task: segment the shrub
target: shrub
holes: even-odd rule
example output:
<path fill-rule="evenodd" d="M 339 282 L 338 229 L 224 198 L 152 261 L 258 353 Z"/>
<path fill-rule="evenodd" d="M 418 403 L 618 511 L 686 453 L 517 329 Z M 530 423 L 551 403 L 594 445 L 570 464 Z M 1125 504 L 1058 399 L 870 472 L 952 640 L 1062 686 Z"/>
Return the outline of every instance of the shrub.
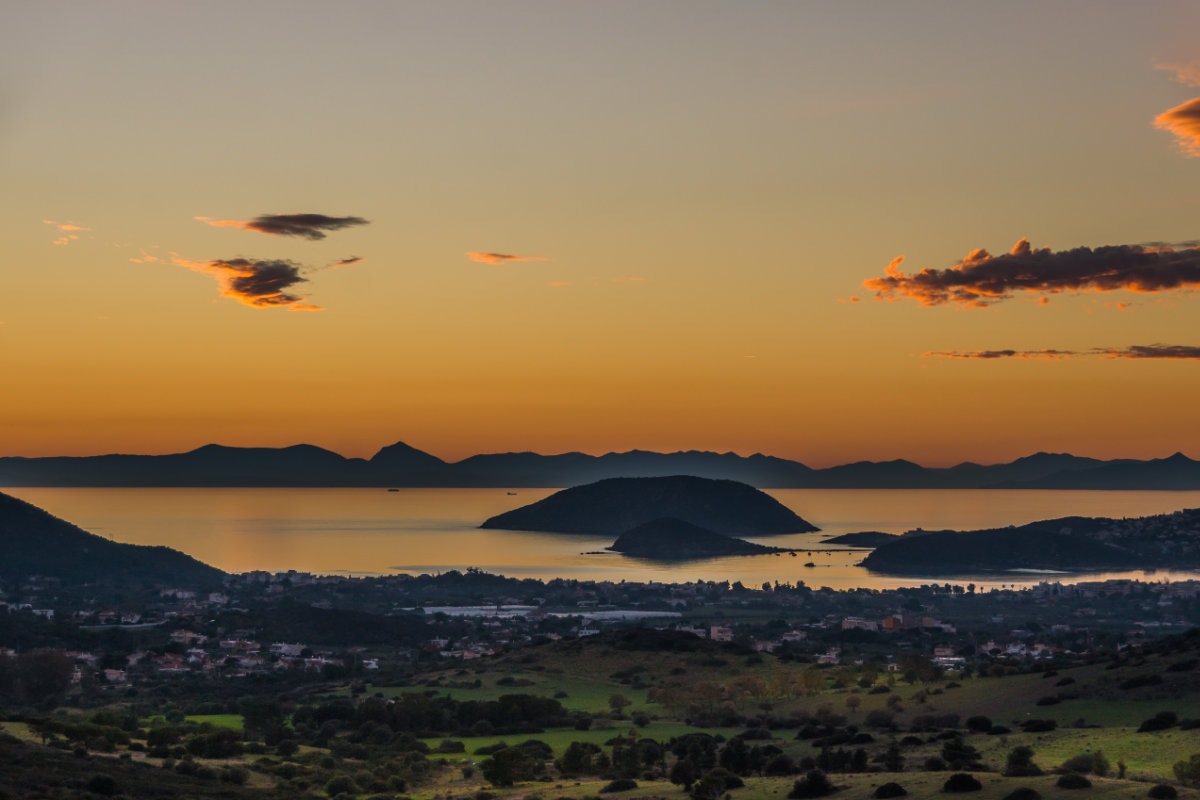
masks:
<path fill-rule="evenodd" d="M 947 766 L 945 761 L 941 757 L 935 756 L 931 756 L 924 761 L 924 771 L 944 771 Z"/>
<path fill-rule="evenodd" d="M 326 793 L 331 797 L 341 793 L 357 794 L 358 788 L 354 781 L 349 776 L 343 775 L 337 775 L 326 783 L 325 788 Z"/>
<path fill-rule="evenodd" d="M 986 733 L 993 727 L 993 723 L 989 717 L 981 715 L 970 716 L 966 721 L 966 728 L 974 732 Z"/>
<path fill-rule="evenodd" d="M 1039 698 L 1034 705 L 1041 706 L 1049 706 L 1059 704 L 1062 700 L 1056 696 L 1046 696 Z"/>
<path fill-rule="evenodd" d="M 1157 784 L 1148 791 L 1148 796 L 1156 800 L 1175 800 L 1178 795 L 1177 790 L 1172 786 L 1165 784 Z"/>
<path fill-rule="evenodd" d="M 795 781 L 793 788 L 786 797 L 792 800 L 823 797 L 833 793 L 834 787 L 824 772 L 820 770 L 815 769 L 810 771 L 802 778 Z"/>
<path fill-rule="evenodd" d="M 1154 732 L 1168 729 L 1175 726 L 1178 722 L 1178 717 L 1175 712 L 1167 711 L 1160 711 L 1155 716 L 1143 722 L 1138 728 L 1138 732 Z"/>
<path fill-rule="evenodd" d="M 1061 765 L 1060 769 L 1064 772 L 1072 772 L 1082 774 L 1094 774 L 1102 777 L 1108 774 L 1110 766 L 1108 761 L 1100 750 L 1095 753 L 1085 753 L 1070 758 Z"/>
<path fill-rule="evenodd" d="M 1119 688 L 1126 691 L 1149 686 L 1161 685 L 1164 682 L 1160 674 L 1151 674 L 1149 675 L 1137 676 L 1127 679 L 1119 684 Z"/>
<path fill-rule="evenodd" d="M 1004 735 L 1011 733 L 1011 729 L 1006 726 L 1000 725 L 995 725 L 987 731 L 987 735 L 991 736 Z"/>
<path fill-rule="evenodd" d="M 1084 776 L 1076 773 L 1069 773 L 1061 776 L 1055 784 L 1060 788 L 1072 790 L 1090 788 L 1092 785 L 1090 780 Z"/>
<path fill-rule="evenodd" d="M 620 778 L 611 781 L 598 791 L 602 794 L 607 793 L 618 792 L 631 790 L 637 788 L 638 785 L 635 780 L 626 778 Z"/>
<path fill-rule="evenodd" d="M 972 775 L 968 773 L 955 773 L 948 778 L 943 785 L 942 791 L 948 793 L 954 793 L 974 791 L 978 791 L 982 789 L 982 784 Z"/>
<path fill-rule="evenodd" d="M 1033 733 L 1054 731 L 1057 727 L 1057 722 L 1053 720 L 1039 719 L 1032 719 L 1022 722 L 1021 727 L 1024 732 L 1031 732 Z"/>
<path fill-rule="evenodd" d="M 880 800 L 887 798 L 903 797 L 909 793 L 898 783 L 894 782 L 889 782 L 883 784 L 876 789 L 872 796 Z"/>
<path fill-rule="evenodd" d="M 1029 787 L 1019 787 L 1011 792 L 1002 799 L 1005 800 L 1041 800 L 1041 796 L 1039 792 Z"/>

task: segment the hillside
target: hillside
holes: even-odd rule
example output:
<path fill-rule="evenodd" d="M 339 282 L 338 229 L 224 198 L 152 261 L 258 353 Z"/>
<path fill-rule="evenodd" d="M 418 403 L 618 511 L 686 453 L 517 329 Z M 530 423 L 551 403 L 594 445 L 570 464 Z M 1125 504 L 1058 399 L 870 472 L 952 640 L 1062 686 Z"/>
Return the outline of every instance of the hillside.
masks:
<path fill-rule="evenodd" d="M 28 503 L 0 492 L 0 580 L 13 583 L 34 575 L 56 577 L 65 584 L 94 583 L 134 585 L 153 584 L 188 586 L 209 586 L 219 584 L 225 573 L 170 548 L 121 544 L 87 532 Z"/>
<path fill-rule="evenodd" d="M 656 519 L 673 517 L 726 536 L 757 536 L 814 531 L 818 529 L 766 494 L 748 485 L 736 482 L 678 475 L 652 478 L 615 478 L 560 491 L 540 501 L 488 519 L 480 527 L 484 528 L 614 536 Z"/>

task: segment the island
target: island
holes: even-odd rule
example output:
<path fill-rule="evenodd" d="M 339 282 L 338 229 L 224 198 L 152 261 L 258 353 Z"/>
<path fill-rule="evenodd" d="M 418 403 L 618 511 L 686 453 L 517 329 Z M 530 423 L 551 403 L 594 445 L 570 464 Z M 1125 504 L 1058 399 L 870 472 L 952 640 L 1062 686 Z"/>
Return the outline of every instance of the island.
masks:
<path fill-rule="evenodd" d="M 560 491 L 542 500 L 490 518 L 480 528 L 608 536 L 616 536 L 646 523 L 666 517 L 675 518 L 726 536 L 760 536 L 808 532 L 820 530 L 765 493 L 741 482 L 679 475 L 664 477 L 612 478 Z"/>
<path fill-rule="evenodd" d="M 674 517 L 664 517 L 642 524 L 620 535 L 608 549 L 625 555 L 657 560 L 676 561 L 732 556 L 756 555 L 786 552 L 780 548 L 757 544 L 738 538 L 726 536 Z"/>

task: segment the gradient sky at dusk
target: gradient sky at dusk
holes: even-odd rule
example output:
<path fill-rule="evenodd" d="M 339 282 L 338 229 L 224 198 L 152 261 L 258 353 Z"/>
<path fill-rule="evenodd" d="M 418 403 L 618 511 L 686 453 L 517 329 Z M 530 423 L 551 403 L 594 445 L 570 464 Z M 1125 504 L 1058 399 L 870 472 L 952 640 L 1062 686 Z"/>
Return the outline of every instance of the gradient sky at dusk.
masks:
<path fill-rule="evenodd" d="M 179 452 L 207 443 L 274 447 L 303 441 L 361 457 L 399 439 L 448 459 L 498 450 L 712 449 L 771 453 L 817 465 L 902 457 L 928 464 L 1007 460 L 1042 449 L 1105 457 L 1199 456 L 1200 277 L 1200 102 L 1200 3 L 1180 2 L 582 2 L 6 2 L 0 39 L 0 239 L 6 249 L 0 298 L 0 456 Z M 1128 292 L 1122 267 L 1159 281 Z M 1098 252 L 1120 264 L 1092 275 Z M 973 264 L 989 274 L 961 288 Z"/>

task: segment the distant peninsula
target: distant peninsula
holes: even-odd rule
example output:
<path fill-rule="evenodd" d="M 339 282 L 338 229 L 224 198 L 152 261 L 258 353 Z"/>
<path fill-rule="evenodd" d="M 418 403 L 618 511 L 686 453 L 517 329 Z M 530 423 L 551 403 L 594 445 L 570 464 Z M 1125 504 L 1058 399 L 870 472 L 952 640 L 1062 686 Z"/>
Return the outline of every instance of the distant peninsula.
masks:
<path fill-rule="evenodd" d="M 821 540 L 823 544 L 835 544 L 867 548 L 875 548 L 881 546 L 897 539 L 897 535 L 876 531 L 865 531 L 849 533 Z"/>
<path fill-rule="evenodd" d="M 1045 520 L 1008 528 L 971 531 L 910 531 L 876 548 L 860 563 L 871 571 L 889 574 L 939 574 L 946 575 L 1027 570 L 1078 571 L 1116 569 L 1120 570 L 1169 568 L 1194 569 L 1200 566 L 1200 509 L 1187 509 L 1172 513 L 1125 519 L 1070 517 Z"/>
<path fill-rule="evenodd" d="M 670 517 L 725 536 L 759 536 L 815 531 L 819 530 L 770 496 L 744 483 L 682 475 L 648 478 L 614 478 L 563 490 L 535 503 L 493 517 L 483 522 L 482 528 L 593 535 L 616 536 L 649 522 Z"/>
<path fill-rule="evenodd" d="M 614 477 L 661 477 L 684 474 L 713 479 L 735 480 L 760 488 L 1009 489 L 1200 490 L 1200 463 L 1178 453 L 1163 459 L 1105 461 L 1066 454 L 1038 453 L 1007 463 L 986 465 L 968 462 L 945 468 L 928 468 L 907 460 L 865 461 L 819 469 L 791 460 L 765 455 L 687 451 L 663 453 L 636 450 L 595 455 L 576 452 L 548 455 L 529 452 L 478 454 L 452 463 L 400 442 L 382 448 L 370 459 L 350 458 L 306 443 L 282 448 L 247 448 L 209 444 L 184 453 L 160 455 L 113 454 L 77 457 L 0 457 L 0 487 L 63 486 L 98 487 L 449 487 L 541 488 L 575 486 Z"/>
<path fill-rule="evenodd" d="M 756 555 L 785 552 L 779 548 L 752 543 L 739 538 L 726 536 L 673 517 L 664 517 L 640 525 L 620 535 L 608 549 L 625 555 L 665 561 L 689 560 L 729 556 Z"/>

